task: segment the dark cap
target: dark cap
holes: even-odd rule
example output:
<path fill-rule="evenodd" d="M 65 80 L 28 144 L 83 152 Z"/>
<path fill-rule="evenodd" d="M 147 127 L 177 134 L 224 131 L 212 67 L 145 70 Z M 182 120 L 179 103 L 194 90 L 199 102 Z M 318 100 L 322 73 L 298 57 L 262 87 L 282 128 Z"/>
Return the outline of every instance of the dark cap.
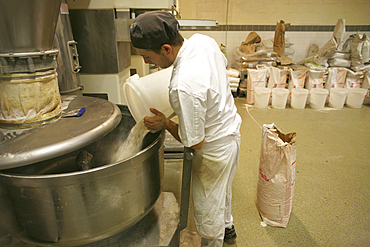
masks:
<path fill-rule="evenodd" d="M 130 27 L 131 42 L 134 47 L 142 49 L 159 49 L 163 44 L 167 44 L 172 42 L 176 37 L 178 33 L 179 28 L 179 24 L 175 17 L 171 13 L 164 11 L 151 11 L 139 15 L 133 22 Z"/>

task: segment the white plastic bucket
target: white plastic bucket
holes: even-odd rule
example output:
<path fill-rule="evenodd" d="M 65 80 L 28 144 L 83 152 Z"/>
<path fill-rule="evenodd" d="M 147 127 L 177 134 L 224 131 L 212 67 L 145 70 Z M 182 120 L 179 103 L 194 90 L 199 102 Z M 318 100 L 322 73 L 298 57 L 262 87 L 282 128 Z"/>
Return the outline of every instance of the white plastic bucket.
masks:
<path fill-rule="evenodd" d="M 345 88 L 331 88 L 330 91 L 329 101 L 329 105 L 330 107 L 339 109 L 343 108 L 348 92 L 349 91 Z"/>
<path fill-rule="evenodd" d="M 287 100 L 287 97 L 289 93 L 289 91 L 288 89 L 280 88 L 273 88 L 272 91 L 272 104 L 273 108 L 280 109 L 285 109 Z"/>
<path fill-rule="evenodd" d="M 348 94 L 346 104 L 346 106 L 353 108 L 361 108 L 363 104 L 365 96 L 367 92 L 367 90 L 362 88 L 349 88 L 348 90 Z"/>
<path fill-rule="evenodd" d="M 297 88 L 293 88 L 292 90 L 291 103 L 291 107 L 295 109 L 304 109 L 306 104 L 308 93 L 309 92 L 307 89 Z"/>
<path fill-rule="evenodd" d="M 169 99 L 169 94 L 168 89 L 172 72 L 172 67 L 171 67 L 140 78 L 137 74 L 132 76 L 126 80 L 126 82 L 124 85 L 124 96 L 127 103 L 129 109 L 132 115 L 136 122 L 140 121 L 142 119 L 146 116 L 154 116 L 154 114 L 150 112 L 150 108 L 154 108 L 160 111 L 166 115 L 166 117 L 170 117 L 174 112 L 170 104 Z"/>
<path fill-rule="evenodd" d="M 322 109 L 324 108 L 326 99 L 329 91 L 326 89 L 316 88 L 314 88 L 310 90 L 310 107 L 313 108 L 318 109 Z"/>
<path fill-rule="evenodd" d="M 258 108 L 267 108 L 269 101 L 271 90 L 270 88 L 258 87 L 254 89 L 255 93 L 255 102 L 254 106 Z"/>

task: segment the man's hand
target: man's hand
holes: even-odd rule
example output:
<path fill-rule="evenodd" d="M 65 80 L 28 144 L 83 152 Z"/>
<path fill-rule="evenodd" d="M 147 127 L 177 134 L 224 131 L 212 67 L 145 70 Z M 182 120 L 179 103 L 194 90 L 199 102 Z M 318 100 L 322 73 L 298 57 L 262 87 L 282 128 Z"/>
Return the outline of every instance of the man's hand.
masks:
<path fill-rule="evenodd" d="M 164 128 L 166 129 L 168 122 L 169 121 L 164 114 L 156 109 L 152 108 L 150 108 L 150 111 L 156 116 L 152 117 L 145 117 L 144 119 L 144 123 L 148 130 L 159 130 Z"/>
<path fill-rule="evenodd" d="M 145 117 L 144 119 L 144 123 L 148 130 L 156 130 L 165 129 L 169 131 L 172 134 L 175 139 L 182 143 L 178 133 L 178 124 L 170 120 L 161 112 L 156 109 L 150 107 L 150 111 L 156 116 L 152 117 Z M 202 148 L 204 143 L 204 138 L 201 142 L 195 145 L 191 146 L 191 148 L 196 149 L 200 149 Z"/>

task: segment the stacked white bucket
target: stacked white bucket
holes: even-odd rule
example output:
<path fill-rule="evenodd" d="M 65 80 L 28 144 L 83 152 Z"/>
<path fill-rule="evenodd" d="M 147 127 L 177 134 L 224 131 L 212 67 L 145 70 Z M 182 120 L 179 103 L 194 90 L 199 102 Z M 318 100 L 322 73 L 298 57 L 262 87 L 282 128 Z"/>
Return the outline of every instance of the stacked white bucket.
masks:
<path fill-rule="evenodd" d="M 354 72 L 348 69 L 339 67 L 330 67 L 327 69 L 310 69 L 302 67 L 296 67 L 293 69 L 280 69 L 276 67 L 271 67 L 261 66 L 254 69 L 248 69 L 248 85 L 247 104 L 253 104 L 258 108 L 266 108 L 270 105 L 276 109 L 285 109 L 287 104 L 290 103 L 291 108 L 298 109 L 304 109 L 308 104 L 310 108 L 319 109 L 323 109 L 327 103 L 330 108 L 342 109 L 345 105 L 352 108 L 361 108 L 364 103 L 369 105 L 370 101 L 370 71 Z"/>

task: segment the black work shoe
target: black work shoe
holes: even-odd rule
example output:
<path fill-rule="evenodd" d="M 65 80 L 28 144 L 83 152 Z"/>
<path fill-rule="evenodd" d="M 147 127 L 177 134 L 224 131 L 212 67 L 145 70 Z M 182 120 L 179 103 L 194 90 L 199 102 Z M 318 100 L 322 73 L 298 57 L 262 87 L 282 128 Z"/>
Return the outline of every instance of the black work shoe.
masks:
<path fill-rule="evenodd" d="M 225 232 L 224 241 L 228 244 L 234 244 L 236 241 L 236 236 L 237 238 L 236 232 L 234 226 L 235 225 L 232 225 L 232 229 L 225 228 Z"/>

